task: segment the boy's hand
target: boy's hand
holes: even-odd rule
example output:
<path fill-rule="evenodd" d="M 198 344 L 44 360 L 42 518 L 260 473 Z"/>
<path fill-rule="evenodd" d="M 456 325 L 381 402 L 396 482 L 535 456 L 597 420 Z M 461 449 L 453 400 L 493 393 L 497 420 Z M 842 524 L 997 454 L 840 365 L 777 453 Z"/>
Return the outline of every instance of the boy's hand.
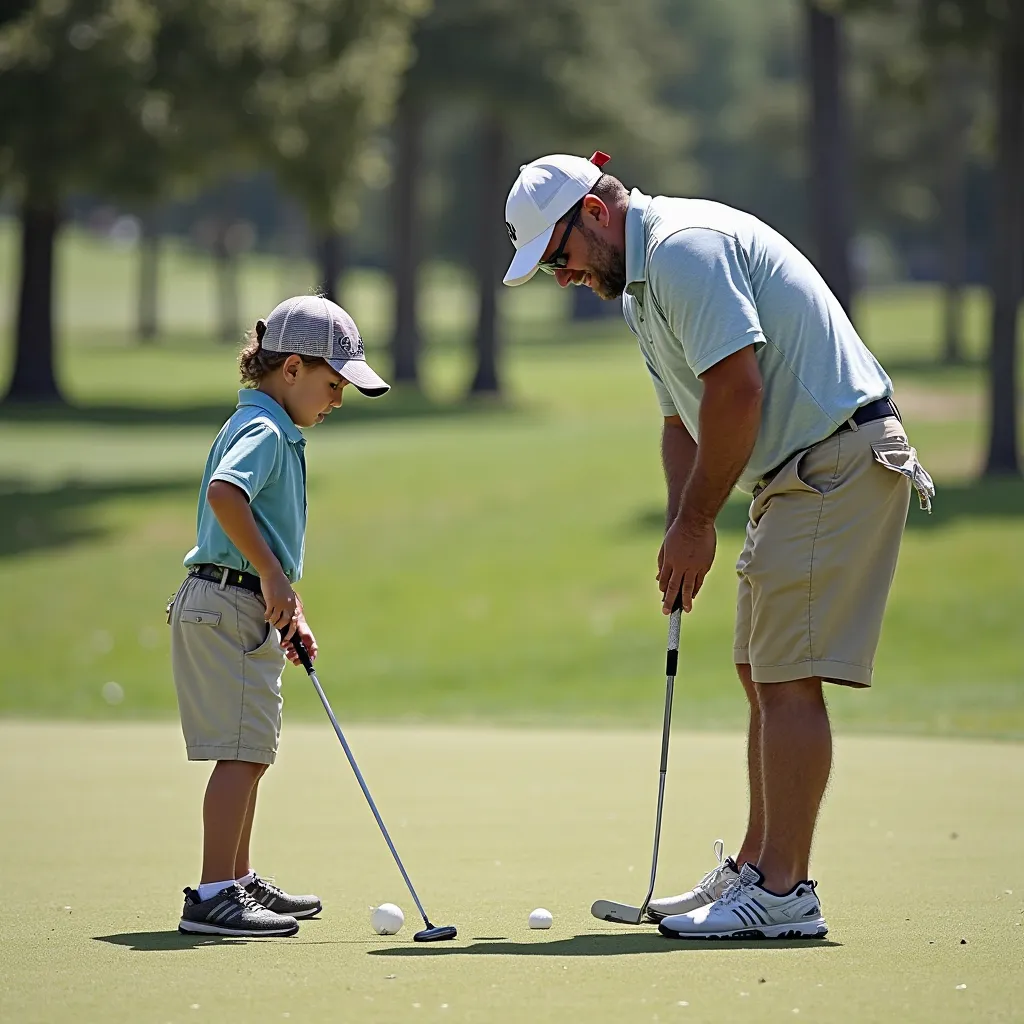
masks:
<path fill-rule="evenodd" d="M 290 635 L 299 614 L 297 596 L 283 571 L 279 570 L 261 578 L 261 588 L 265 605 L 265 618 L 274 628 L 286 630 L 286 635 Z"/>
<path fill-rule="evenodd" d="M 316 641 L 303 615 L 299 612 L 292 635 L 297 632 L 309 655 L 311 661 L 315 661 L 317 653 L 317 646 Z M 289 661 L 300 667 L 301 662 L 296 653 L 294 646 L 289 640 L 282 641 L 282 646 Z"/>

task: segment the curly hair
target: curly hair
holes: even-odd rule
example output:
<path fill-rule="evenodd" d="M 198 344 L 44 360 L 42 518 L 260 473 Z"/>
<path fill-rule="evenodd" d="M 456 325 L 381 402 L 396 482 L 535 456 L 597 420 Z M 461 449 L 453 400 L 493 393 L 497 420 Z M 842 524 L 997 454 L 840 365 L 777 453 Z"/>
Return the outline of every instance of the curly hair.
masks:
<path fill-rule="evenodd" d="M 263 319 L 259 319 L 254 328 L 247 333 L 243 347 L 239 355 L 239 366 L 241 382 L 246 387 L 257 388 L 268 374 L 280 367 L 292 353 L 266 350 L 260 345 L 268 325 Z M 305 365 L 314 365 L 324 361 L 321 357 L 299 354 Z"/>

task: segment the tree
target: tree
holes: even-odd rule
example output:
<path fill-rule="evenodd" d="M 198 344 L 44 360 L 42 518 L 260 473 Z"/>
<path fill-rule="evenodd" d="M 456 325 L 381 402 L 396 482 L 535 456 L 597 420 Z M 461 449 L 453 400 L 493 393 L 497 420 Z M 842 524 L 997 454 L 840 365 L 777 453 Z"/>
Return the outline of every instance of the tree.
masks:
<path fill-rule="evenodd" d="M 251 76 L 242 101 L 256 129 L 241 142 L 263 166 L 271 167 L 282 187 L 301 203 L 313 228 L 322 290 L 333 298 L 344 262 L 344 236 L 358 219 L 357 187 L 382 173 L 382 160 L 377 150 L 377 129 L 390 118 L 404 72 L 413 57 L 409 38 L 414 20 L 426 10 L 427 0 L 291 0 L 253 6 L 249 0 L 233 0 L 240 18 L 257 11 L 257 33 L 238 52 L 236 69 L 248 68 Z"/>
<path fill-rule="evenodd" d="M 808 73 L 811 107 L 809 130 L 811 204 L 813 212 L 812 222 L 816 241 L 818 268 L 843 308 L 850 313 L 852 307 L 853 287 L 849 261 L 851 221 L 850 157 L 847 134 L 847 111 L 844 89 L 845 55 L 842 14 L 822 0 L 804 0 L 806 17 Z"/>
<path fill-rule="evenodd" d="M 478 315 L 474 338 L 475 365 L 470 385 L 472 393 L 498 393 L 501 389 L 500 358 L 501 341 L 498 297 L 504 248 L 503 203 L 518 162 L 510 160 L 510 139 L 539 139 L 547 129 L 558 148 L 595 148 L 594 133 L 644 141 L 654 154 L 676 151 L 686 133 L 673 131 L 683 120 L 669 115 L 655 94 L 652 69 L 658 62 L 644 59 L 643 48 L 658 46 L 656 0 L 637 0 L 625 20 L 620 10 L 575 0 L 552 4 L 546 0 L 437 0 L 432 12 L 419 23 L 413 39 L 417 57 L 404 82 L 405 98 L 400 107 L 396 187 L 412 190 L 392 203 L 397 213 L 418 217 L 417 191 L 423 177 L 421 133 L 426 111 L 439 106 L 471 105 L 475 111 L 476 141 L 471 265 L 478 287 Z M 396 252 L 396 332 L 392 342 L 397 365 L 400 352 L 413 382 L 420 334 L 410 323 L 410 311 L 415 311 L 416 268 L 421 246 L 413 244 Z M 396 239 L 417 239 L 415 220 L 397 227 Z M 662 131 L 649 130 L 655 122 Z"/>
<path fill-rule="evenodd" d="M 15 366 L 6 398 L 21 401 L 60 400 L 54 366 L 53 299 L 54 246 L 61 222 L 61 201 L 69 188 L 103 182 L 127 193 L 149 189 L 159 146 L 159 132 L 147 127 L 146 114 L 157 20 L 150 4 L 139 0 L 80 0 L 74 3 L 24 6 L 18 15 L 0 24 L 0 65 L 6 84 L 0 92 L 0 178 L 13 187 L 18 200 L 21 231 L 21 257 L 15 344 Z M 122 158 L 125 149 L 134 153 L 131 162 Z"/>
<path fill-rule="evenodd" d="M 984 470 L 986 475 L 1019 475 L 1018 322 L 1024 279 L 1024 197 L 1021 186 L 1024 177 L 1024 0 L 992 0 L 984 5 L 967 0 L 922 0 L 922 36 L 935 47 L 949 46 L 954 40 L 992 54 L 995 59 L 996 124 L 994 209 L 991 216 L 992 234 L 990 281 L 992 300 L 989 359 L 990 416 L 988 448 Z"/>

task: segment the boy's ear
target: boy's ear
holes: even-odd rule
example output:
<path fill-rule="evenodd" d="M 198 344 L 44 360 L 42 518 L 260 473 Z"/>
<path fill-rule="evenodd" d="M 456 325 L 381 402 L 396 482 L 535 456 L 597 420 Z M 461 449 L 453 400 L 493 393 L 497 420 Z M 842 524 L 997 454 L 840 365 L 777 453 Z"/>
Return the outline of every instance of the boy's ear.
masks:
<path fill-rule="evenodd" d="M 282 371 L 287 382 L 294 382 L 298 375 L 299 369 L 302 364 L 302 360 L 300 356 L 296 354 L 290 354 L 282 365 Z"/>

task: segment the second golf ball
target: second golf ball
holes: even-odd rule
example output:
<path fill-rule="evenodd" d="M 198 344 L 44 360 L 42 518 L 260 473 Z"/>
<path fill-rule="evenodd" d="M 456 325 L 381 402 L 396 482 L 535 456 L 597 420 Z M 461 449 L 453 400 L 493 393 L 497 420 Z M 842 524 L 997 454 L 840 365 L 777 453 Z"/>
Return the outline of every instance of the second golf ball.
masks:
<path fill-rule="evenodd" d="M 528 921 L 530 929 L 547 929 L 551 927 L 553 918 L 551 913 L 547 910 L 543 908 L 537 908 L 530 913 Z"/>
<path fill-rule="evenodd" d="M 404 923 L 404 915 L 401 909 L 392 903 L 385 903 L 375 908 L 371 908 L 371 925 L 378 934 L 385 935 L 396 934 L 401 928 Z"/>

